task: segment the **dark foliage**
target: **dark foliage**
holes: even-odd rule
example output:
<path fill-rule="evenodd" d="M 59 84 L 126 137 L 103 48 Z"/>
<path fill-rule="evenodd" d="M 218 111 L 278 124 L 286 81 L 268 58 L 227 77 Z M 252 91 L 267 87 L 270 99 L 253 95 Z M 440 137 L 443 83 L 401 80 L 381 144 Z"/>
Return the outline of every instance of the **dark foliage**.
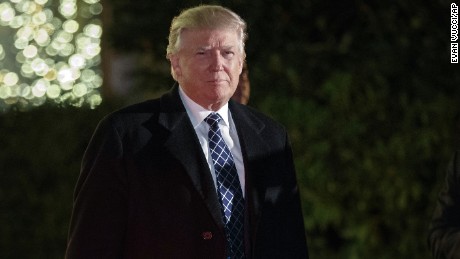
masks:
<path fill-rule="evenodd" d="M 251 105 L 269 114 L 288 128 L 293 145 L 312 258 L 430 258 L 426 243 L 427 227 L 450 154 L 458 145 L 460 85 L 458 65 L 449 63 L 450 39 L 450 2 L 434 1 L 415 4 L 410 1 L 371 2 L 367 1 L 260 1 L 177 1 L 166 0 L 148 1 L 106 0 L 113 11 L 108 37 L 112 47 L 121 52 L 148 53 L 139 71 L 140 92 L 164 90 L 170 82 L 169 66 L 164 57 L 170 20 L 182 9 L 199 3 L 219 3 L 234 9 L 248 21 L 249 36 L 247 50 L 251 84 Z M 110 108 L 101 107 L 94 111 L 44 107 L 25 113 L 3 115 L 0 119 L 0 258 L 62 258 L 70 213 L 72 192 L 77 177 L 82 153 L 97 122 Z"/>

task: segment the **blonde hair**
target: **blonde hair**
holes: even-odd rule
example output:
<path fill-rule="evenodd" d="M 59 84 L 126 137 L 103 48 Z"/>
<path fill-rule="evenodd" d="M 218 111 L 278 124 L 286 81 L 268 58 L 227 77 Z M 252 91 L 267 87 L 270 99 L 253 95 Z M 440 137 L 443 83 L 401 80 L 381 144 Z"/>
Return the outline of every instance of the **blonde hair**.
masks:
<path fill-rule="evenodd" d="M 169 42 L 166 51 L 166 57 L 169 59 L 171 55 L 177 53 L 180 47 L 180 42 L 181 32 L 185 29 L 235 29 L 238 34 L 240 42 L 240 50 L 244 57 L 245 55 L 244 45 L 247 37 L 246 30 L 246 22 L 238 15 L 229 9 L 216 5 L 202 5 L 182 11 L 179 16 L 174 17 L 171 24 L 169 37 L 168 38 Z"/>

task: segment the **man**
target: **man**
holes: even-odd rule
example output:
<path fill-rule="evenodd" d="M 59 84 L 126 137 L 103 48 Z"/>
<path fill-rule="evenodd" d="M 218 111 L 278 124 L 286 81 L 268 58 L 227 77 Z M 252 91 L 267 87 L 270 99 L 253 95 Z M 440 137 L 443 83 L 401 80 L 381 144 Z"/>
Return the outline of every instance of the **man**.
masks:
<path fill-rule="evenodd" d="M 454 155 L 448 167 L 445 184 L 439 195 L 438 201 L 430 227 L 428 242 L 434 258 L 439 259 L 460 259 L 460 151 L 457 151 Z"/>
<path fill-rule="evenodd" d="M 250 108 L 230 100 L 237 86 L 244 60 L 245 23 L 237 14 L 223 7 L 204 5 L 186 10 L 172 21 L 166 57 L 171 61 L 171 72 L 178 85 L 162 97 L 122 109 L 104 118 L 96 130 L 83 159 L 81 175 L 77 183 L 66 258 L 282 258 L 308 258 L 304 226 L 290 145 L 284 127 Z"/>

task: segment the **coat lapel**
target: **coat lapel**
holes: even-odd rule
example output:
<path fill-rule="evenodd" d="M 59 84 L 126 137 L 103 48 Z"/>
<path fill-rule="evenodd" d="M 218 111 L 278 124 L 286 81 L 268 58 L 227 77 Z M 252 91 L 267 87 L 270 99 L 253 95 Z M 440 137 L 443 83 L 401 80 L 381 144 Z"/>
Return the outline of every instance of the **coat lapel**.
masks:
<path fill-rule="evenodd" d="M 261 212 L 261 207 L 265 198 L 266 187 L 263 183 L 263 172 L 257 169 L 263 161 L 261 161 L 269 151 L 269 147 L 266 139 L 263 138 L 261 134 L 266 125 L 256 117 L 247 111 L 247 109 L 241 105 L 231 101 L 229 106 L 232 113 L 232 117 L 236 126 L 241 147 L 245 166 L 246 186 L 246 207 L 248 211 L 247 223 L 250 225 L 250 235 L 252 240 L 254 240 Z"/>
<path fill-rule="evenodd" d="M 220 206 L 210 171 L 197 137 L 186 111 L 180 99 L 177 86 L 172 89 L 172 91 L 164 95 L 161 99 L 161 112 L 158 119 L 159 124 L 169 131 L 169 135 L 164 145 L 167 150 L 169 150 L 182 165 L 186 173 L 192 182 L 194 186 L 203 199 L 214 220 L 221 230 L 224 231 Z"/>

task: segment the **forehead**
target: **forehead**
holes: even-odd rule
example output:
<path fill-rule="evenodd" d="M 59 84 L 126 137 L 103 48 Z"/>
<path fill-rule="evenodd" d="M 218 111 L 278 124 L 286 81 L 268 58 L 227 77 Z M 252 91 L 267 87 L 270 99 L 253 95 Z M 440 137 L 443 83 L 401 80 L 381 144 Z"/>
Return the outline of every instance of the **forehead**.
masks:
<path fill-rule="evenodd" d="M 181 37 L 182 47 L 212 47 L 221 46 L 230 47 L 237 46 L 239 39 L 237 31 L 234 29 L 186 29 L 181 32 Z"/>

